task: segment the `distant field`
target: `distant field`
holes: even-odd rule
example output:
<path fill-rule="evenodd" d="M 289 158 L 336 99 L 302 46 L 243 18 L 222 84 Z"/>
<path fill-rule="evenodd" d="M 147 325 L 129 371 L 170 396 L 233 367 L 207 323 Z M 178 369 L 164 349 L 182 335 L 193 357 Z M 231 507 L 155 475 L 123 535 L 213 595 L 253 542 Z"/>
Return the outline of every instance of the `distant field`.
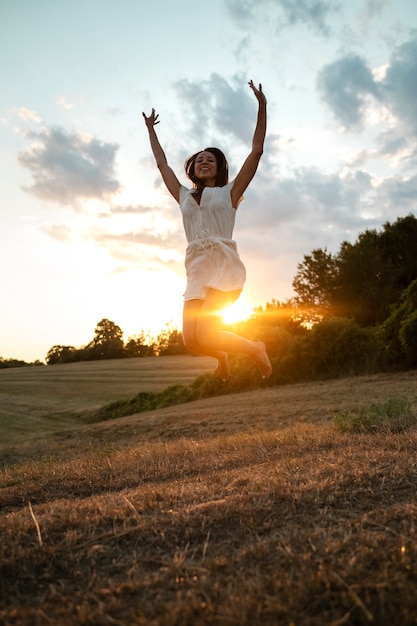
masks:
<path fill-rule="evenodd" d="M 196 357 L 184 355 L 180 356 L 112 360 L 74 363 L 42 367 L 38 366 L 4 369 L 0 369 L 0 443 L 9 442 L 36 432 L 56 430 L 62 427 L 74 425 L 74 413 L 97 408 L 113 401 L 127 399 L 142 391 L 160 391 L 171 384 L 178 383 L 187 384 L 199 375 L 215 367 L 216 361 L 209 357 Z"/>

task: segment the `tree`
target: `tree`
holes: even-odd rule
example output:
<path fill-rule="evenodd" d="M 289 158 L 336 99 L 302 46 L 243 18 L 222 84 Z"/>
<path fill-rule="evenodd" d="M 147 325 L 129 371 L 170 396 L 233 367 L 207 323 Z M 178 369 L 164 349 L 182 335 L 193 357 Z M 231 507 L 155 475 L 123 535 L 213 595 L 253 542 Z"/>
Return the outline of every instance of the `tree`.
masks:
<path fill-rule="evenodd" d="M 337 286 L 338 274 L 337 258 L 335 257 L 325 249 L 314 249 L 310 255 L 305 255 L 303 263 L 297 265 L 298 270 L 292 284 L 297 296 L 295 299 L 296 304 L 304 311 L 304 316 L 313 321 L 329 314 L 332 302 L 334 301 L 334 293 Z"/>
<path fill-rule="evenodd" d="M 336 257 L 328 254 L 326 250 L 314 250 L 310 256 L 305 256 L 303 263 L 299 265 L 297 274 L 292 283 L 297 294 L 296 301 L 303 307 L 317 313 L 318 318 L 336 316 L 352 319 L 362 326 L 375 326 L 383 322 L 390 314 L 390 308 L 398 299 L 401 293 L 417 276 L 417 219 L 411 214 L 406 217 L 397 219 L 395 223 L 385 223 L 382 231 L 367 230 L 359 235 L 355 243 L 343 242 Z"/>
<path fill-rule="evenodd" d="M 46 357 L 46 361 L 48 365 L 63 363 L 67 363 L 74 360 L 74 356 L 77 351 L 73 346 L 68 346 L 54 345 L 48 352 Z"/>
<path fill-rule="evenodd" d="M 396 305 L 392 307 L 391 315 L 387 319 L 382 326 L 382 337 L 384 345 L 386 359 L 389 365 L 396 367 L 413 367 L 417 366 L 417 279 L 415 279 L 402 294 Z"/>
<path fill-rule="evenodd" d="M 182 338 L 182 334 L 171 322 L 166 324 L 166 328 L 158 335 L 155 348 L 159 356 L 167 356 L 183 354 L 187 354 L 188 352 L 187 348 L 185 348 Z"/>
<path fill-rule="evenodd" d="M 113 322 L 107 319 L 102 319 L 97 325 L 95 329 L 95 337 L 88 347 L 94 359 L 111 359 L 122 358 L 124 355 L 123 330 Z"/>
<path fill-rule="evenodd" d="M 392 303 L 398 300 L 402 291 L 408 287 L 413 280 L 417 278 L 417 257 L 416 253 L 417 237 L 417 220 L 414 215 L 410 214 L 402 218 L 398 218 L 396 222 L 392 224 L 388 222 L 384 225 L 384 229 L 380 237 L 381 253 L 384 259 L 387 270 L 386 277 L 391 279 L 392 289 L 396 295 L 393 300 Z"/>
<path fill-rule="evenodd" d="M 0 369 L 18 368 L 22 367 L 26 367 L 32 365 L 43 365 L 40 361 L 36 361 L 32 363 L 28 363 L 22 360 L 11 358 L 5 359 L 2 357 L 0 357 Z"/>
<path fill-rule="evenodd" d="M 125 344 L 124 351 L 126 358 L 132 358 L 148 356 L 154 356 L 154 345 L 149 335 L 147 337 L 143 331 L 139 335 L 135 335 L 129 338 L 128 342 Z"/>
<path fill-rule="evenodd" d="M 384 261 L 381 254 L 379 234 L 374 230 L 368 230 L 360 234 L 354 245 L 345 241 L 341 244 L 337 260 L 339 271 L 339 284 L 333 295 L 333 305 L 339 316 L 354 319 L 360 326 L 371 326 L 383 320 L 387 313 L 386 307 L 391 295 L 384 293 L 390 288 L 384 279 Z"/>

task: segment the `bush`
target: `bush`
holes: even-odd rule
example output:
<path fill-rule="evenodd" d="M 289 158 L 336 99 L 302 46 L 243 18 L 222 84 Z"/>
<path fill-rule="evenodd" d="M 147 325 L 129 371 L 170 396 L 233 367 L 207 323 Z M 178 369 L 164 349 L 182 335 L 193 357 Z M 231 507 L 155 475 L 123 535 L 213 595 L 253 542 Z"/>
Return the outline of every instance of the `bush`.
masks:
<path fill-rule="evenodd" d="M 393 368 L 402 369 L 411 368 L 417 366 L 417 280 L 414 280 L 403 293 L 399 301 L 392 309 L 391 314 L 381 327 L 380 332 L 382 342 L 384 347 L 383 352 L 384 358 L 388 367 Z"/>
<path fill-rule="evenodd" d="M 415 310 L 407 316 L 403 321 L 399 333 L 399 339 L 405 355 L 407 365 L 412 367 L 417 365 L 417 311 Z"/>
<path fill-rule="evenodd" d="M 303 340 L 303 350 L 308 378 L 313 379 L 359 375 L 375 371 L 378 357 L 378 345 L 375 332 L 371 329 L 363 328 L 352 320 L 343 318 L 330 318 L 318 323 L 311 329 L 310 334 Z"/>
<path fill-rule="evenodd" d="M 367 408 L 363 408 L 356 412 L 350 411 L 344 411 L 332 414 L 336 427 L 340 432 L 361 433 L 374 433 L 381 432 L 387 434 L 404 432 L 417 425 L 417 417 L 409 400 L 403 397 L 396 396 L 392 396 L 385 402 L 381 404 L 373 404 Z"/>

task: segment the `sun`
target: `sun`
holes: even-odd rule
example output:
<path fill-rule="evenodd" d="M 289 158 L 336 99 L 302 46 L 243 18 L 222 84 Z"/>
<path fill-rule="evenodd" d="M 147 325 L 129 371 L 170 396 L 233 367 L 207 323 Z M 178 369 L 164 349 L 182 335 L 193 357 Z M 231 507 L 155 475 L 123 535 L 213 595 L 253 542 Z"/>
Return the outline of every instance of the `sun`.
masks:
<path fill-rule="evenodd" d="M 223 320 L 225 324 L 231 324 L 248 319 L 253 312 L 253 308 L 247 301 L 244 296 L 241 296 L 235 303 L 229 306 L 224 308 L 222 312 Z"/>

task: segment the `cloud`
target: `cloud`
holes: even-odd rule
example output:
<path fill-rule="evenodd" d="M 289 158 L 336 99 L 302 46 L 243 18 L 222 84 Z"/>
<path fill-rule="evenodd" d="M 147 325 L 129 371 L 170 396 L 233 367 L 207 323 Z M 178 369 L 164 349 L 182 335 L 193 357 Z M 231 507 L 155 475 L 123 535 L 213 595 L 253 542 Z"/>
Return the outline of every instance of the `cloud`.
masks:
<path fill-rule="evenodd" d="M 42 122 L 42 118 L 34 111 L 28 109 L 24 107 L 20 107 L 16 112 L 19 118 L 36 122 L 36 123 L 40 123 Z"/>
<path fill-rule="evenodd" d="M 348 129 L 357 128 L 362 124 L 364 112 L 367 104 L 367 96 L 373 96 L 379 99 L 379 89 L 371 71 L 368 67 L 365 60 L 356 54 L 351 54 L 325 66 L 318 74 L 317 83 L 319 92 L 332 111 L 335 117 Z"/>
<path fill-rule="evenodd" d="M 355 130 L 362 127 L 367 109 L 376 102 L 380 108 L 385 107 L 394 115 L 398 123 L 404 124 L 408 131 L 417 137 L 417 37 L 414 37 L 395 49 L 383 73 L 376 71 L 372 72 L 365 59 L 355 54 L 345 56 L 323 67 L 317 76 L 317 87 L 322 98 L 330 108 L 337 120 L 343 124 L 346 129 Z"/>
<path fill-rule="evenodd" d="M 71 110 L 74 106 L 74 104 L 68 101 L 66 97 L 67 96 L 60 96 L 56 98 L 56 102 L 58 106 L 66 110 Z"/>
<path fill-rule="evenodd" d="M 248 23 L 252 23 L 256 18 L 257 14 L 256 10 L 258 2 L 251 0 L 226 0 L 226 8 L 233 20 L 236 24 L 246 28 Z"/>
<path fill-rule="evenodd" d="M 107 107 L 105 111 L 106 116 L 110 118 L 116 118 L 120 116 L 125 115 L 125 111 L 122 108 L 114 106 L 115 107 Z"/>
<path fill-rule="evenodd" d="M 385 100 L 390 104 L 394 113 L 402 120 L 403 120 L 412 131 L 414 135 L 417 135 L 417 36 L 397 48 L 392 55 L 383 83 Z"/>
<path fill-rule="evenodd" d="M 407 212 L 416 212 L 417 184 L 417 176 L 413 176 L 409 178 L 405 178 L 393 177 L 385 179 L 379 188 L 379 192 L 378 196 L 381 205 L 385 211 L 397 211 L 397 207 L 401 207 L 401 212 L 403 215 Z"/>
<path fill-rule="evenodd" d="M 375 210 L 375 200 L 374 181 L 370 174 L 362 170 L 350 171 L 346 176 L 339 172 L 325 173 L 314 167 L 295 169 L 292 176 L 273 181 L 267 187 L 263 186 L 258 196 L 254 197 L 248 191 L 246 200 L 251 209 L 246 211 L 245 201 L 239 209 L 238 225 L 240 230 L 252 238 L 255 230 L 261 238 L 269 237 L 284 228 L 291 231 L 296 224 L 297 238 L 309 245 L 314 237 L 320 241 L 324 232 L 331 232 L 333 237 L 345 237 L 348 232 L 362 228 L 365 222 L 364 215 L 370 216 Z M 272 245 L 269 254 L 274 254 Z M 275 253 L 280 254 L 279 248 Z M 268 248 L 265 244 L 264 251 Z"/>
<path fill-rule="evenodd" d="M 119 146 L 101 141 L 96 138 L 75 133 L 69 133 L 59 127 L 53 127 L 45 129 L 38 133 L 30 131 L 26 137 L 33 142 L 29 148 L 19 153 L 18 158 L 20 164 L 31 172 L 35 183 L 24 190 L 42 199 L 62 205 L 71 205 L 75 206 L 84 199 L 107 199 L 117 193 L 120 188 L 120 184 L 115 177 L 115 158 Z"/>
<path fill-rule="evenodd" d="M 391 156 L 396 155 L 406 149 L 407 145 L 407 139 L 403 136 L 398 136 L 398 133 L 395 131 L 387 130 L 380 134 L 378 141 L 381 147 L 380 152 L 381 155 Z"/>
<path fill-rule="evenodd" d="M 251 292 L 270 293 L 270 297 L 289 297 L 291 281 L 296 273 L 298 263 L 315 248 L 326 248 L 335 254 L 343 241 L 354 241 L 359 233 L 368 228 L 380 227 L 382 222 L 378 197 L 374 188 L 374 178 L 364 170 L 325 172 L 316 167 L 295 168 L 290 176 L 271 179 L 268 185 L 265 180 L 261 185 L 255 180 L 245 195 L 245 199 L 238 211 L 235 233 L 239 251 L 247 267 Z"/>
<path fill-rule="evenodd" d="M 118 215 L 141 215 L 153 213 L 155 212 L 155 210 L 161 211 L 160 207 L 155 208 L 155 207 L 146 206 L 142 205 L 127 205 L 123 206 L 117 205 L 112 205 L 110 208 L 111 215 L 115 216 Z M 108 218 L 108 215 L 104 216 Z"/>
<path fill-rule="evenodd" d="M 67 242 L 72 240 L 72 232 L 71 228 L 63 224 L 52 224 L 43 226 L 41 230 L 51 238 L 57 241 L 62 242 Z"/>
<path fill-rule="evenodd" d="M 387 9 L 388 9 L 390 4 L 389 0 L 365 0 L 361 11 L 360 16 L 361 20 L 366 19 L 371 20 L 377 17 L 381 14 Z"/>
<path fill-rule="evenodd" d="M 226 7 L 234 22 L 245 29 L 249 26 L 253 28 L 254 23 L 259 22 L 263 18 L 275 27 L 278 32 L 291 27 L 304 26 L 325 36 L 330 35 L 329 17 L 339 10 L 339 3 L 333 0 L 278 0 L 264 0 L 260 2 L 256 0 L 227 0 Z"/>
<path fill-rule="evenodd" d="M 327 21 L 328 16 L 338 5 L 334 2 L 326 2 L 319 0 L 298 0 L 298 3 L 293 0 L 282 0 L 280 3 L 284 18 L 289 25 L 296 25 L 301 24 L 310 27 L 324 35 L 328 35 L 330 31 Z"/>
<path fill-rule="evenodd" d="M 344 177 L 339 173 L 326 174 L 313 168 L 299 170 L 296 175 L 304 195 L 308 199 L 316 216 L 320 215 L 321 219 L 333 223 L 336 219 L 340 225 L 351 229 L 353 225 L 357 226 L 362 222 L 361 213 L 367 201 L 368 194 L 372 193 L 372 178 L 369 173 L 359 170 L 351 171 Z"/>
<path fill-rule="evenodd" d="M 106 250 L 111 257 L 124 266 L 118 270 L 123 271 L 135 268 L 147 269 L 149 271 L 164 271 L 168 269 L 180 275 L 184 274 L 182 249 L 185 248 L 185 239 L 183 233 L 179 231 L 162 234 L 156 233 L 149 229 L 143 229 L 139 232 L 123 232 L 119 233 L 99 232 L 92 232 L 89 238 L 94 241 L 96 245 Z"/>
<path fill-rule="evenodd" d="M 256 101 L 247 84 L 246 80 L 239 76 L 235 76 L 232 84 L 215 72 L 207 80 L 195 81 L 184 79 L 176 82 L 174 86 L 181 103 L 182 108 L 186 108 L 188 117 L 191 121 L 190 134 L 195 142 L 197 138 L 202 143 L 213 143 L 219 135 L 236 139 L 246 144 L 252 140 L 254 121 L 256 117 Z"/>
<path fill-rule="evenodd" d="M 176 236 L 171 234 L 167 235 L 156 234 L 150 230 L 144 229 L 139 232 L 113 233 L 104 232 L 93 235 L 96 242 L 104 245 L 116 243 L 124 246 L 129 245 L 133 245 L 138 249 L 144 246 L 147 247 L 152 247 L 164 250 L 176 250 L 179 243 L 179 238 Z M 185 242 L 181 241 L 182 245 Z"/>

